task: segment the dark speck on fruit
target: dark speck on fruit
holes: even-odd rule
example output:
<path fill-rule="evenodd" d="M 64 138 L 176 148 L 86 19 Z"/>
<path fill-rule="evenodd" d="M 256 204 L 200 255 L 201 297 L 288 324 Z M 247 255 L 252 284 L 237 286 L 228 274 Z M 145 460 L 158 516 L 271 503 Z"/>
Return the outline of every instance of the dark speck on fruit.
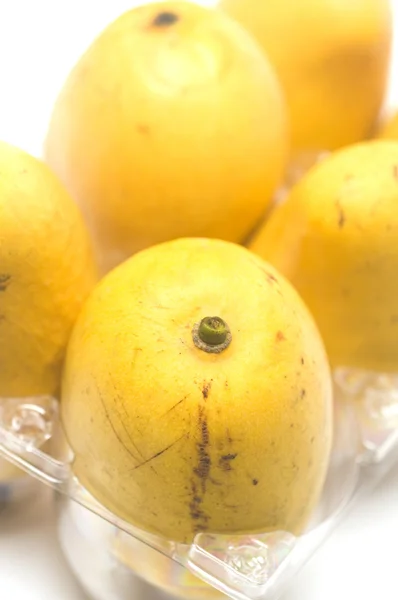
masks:
<path fill-rule="evenodd" d="M 237 453 L 233 453 L 235 454 L 227 454 L 220 457 L 219 462 L 219 466 L 221 470 L 226 471 L 231 471 L 232 467 L 231 462 L 237 457 Z"/>
<path fill-rule="evenodd" d="M 341 230 L 343 228 L 346 222 L 346 216 L 344 211 L 339 201 L 336 202 L 336 207 L 338 211 L 338 226 Z"/>
<path fill-rule="evenodd" d="M 173 12 L 169 11 L 162 11 L 154 18 L 152 22 L 152 26 L 160 28 L 167 27 L 176 23 L 179 19 L 178 15 Z"/>
<path fill-rule="evenodd" d="M 6 291 L 7 288 L 10 283 L 11 279 L 11 276 L 8 274 L 0 274 L 0 292 L 2 292 Z"/>
<path fill-rule="evenodd" d="M 202 395 L 204 400 L 208 400 L 207 399 L 209 396 L 211 388 L 211 382 L 204 382 L 202 389 Z"/>

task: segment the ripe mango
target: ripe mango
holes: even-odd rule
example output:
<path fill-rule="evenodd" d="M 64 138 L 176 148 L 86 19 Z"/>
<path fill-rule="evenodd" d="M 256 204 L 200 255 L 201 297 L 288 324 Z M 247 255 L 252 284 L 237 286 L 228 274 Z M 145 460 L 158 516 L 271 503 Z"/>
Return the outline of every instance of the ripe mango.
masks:
<path fill-rule="evenodd" d="M 256 233 L 250 243 L 251 250 L 275 266 L 296 288 L 313 314 L 322 335 L 332 366 L 354 367 L 385 372 L 398 372 L 398 362 L 398 142 L 378 140 L 353 145 L 333 153 L 312 169 L 293 188 L 284 202 L 274 209 L 269 219 Z"/>
<path fill-rule="evenodd" d="M 68 347 L 62 387 L 62 417 L 66 434 L 75 456 L 73 471 L 88 491 L 115 514 L 144 530 L 181 542 L 191 542 L 198 532 L 241 533 L 286 530 L 298 533 L 305 527 L 321 492 L 328 464 L 332 433 L 332 389 L 329 366 L 321 338 L 309 312 L 291 285 L 274 269 L 240 245 L 213 239 L 188 238 L 166 242 L 139 252 L 103 278 L 88 299 L 78 319 Z"/>
<path fill-rule="evenodd" d="M 266 210 L 283 175 L 288 155 L 288 131 L 286 107 L 279 83 L 269 63 L 258 46 L 244 30 L 223 13 L 188 2 L 172 1 L 146 4 L 125 13 L 103 31 L 73 68 L 54 106 L 45 145 L 45 159 L 81 207 L 94 238 L 102 272 L 106 271 L 137 251 L 154 244 L 182 236 L 217 237 L 236 242 L 243 241 Z"/>
<path fill-rule="evenodd" d="M 261 46 L 273 65 L 279 77 L 287 99 L 291 123 L 293 156 L 294 160 L 304 153 L 334 150 L 360 141 L 370 136 L 374 130 L 385 98 L 388 82 L 392 43 L 392 13 L 391 0 L 221 0 L 218 5 L 250 31 Z"/>
<path fill-rule="evenodd" d="M 0 397 L 30 396 L 44 394 L 57 394 L 60 386 L 61 372 L 67 342 L 77 315 L 85 299 L 97 281 L 97 271 L 90 238 L 79 210 L 57 178 L 44 163 L 16 147 L 0 141 Z"/>

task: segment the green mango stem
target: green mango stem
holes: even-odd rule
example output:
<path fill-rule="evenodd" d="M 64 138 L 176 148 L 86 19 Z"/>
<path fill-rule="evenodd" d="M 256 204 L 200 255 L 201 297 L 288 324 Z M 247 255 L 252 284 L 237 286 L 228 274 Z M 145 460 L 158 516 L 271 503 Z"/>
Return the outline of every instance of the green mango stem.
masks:
<path fill-rule="evenodd" d="M 206 317 L 201 320 L 199 324 L 195 324 L 192 333 L 192 335 L 195 346 L 199 349 L 209 353 L 219 353 L 226 349 L 230 344 L 232 340 L 232 336 L 229 328 L 225 321 L 216 315 L 215 317 Z"/>

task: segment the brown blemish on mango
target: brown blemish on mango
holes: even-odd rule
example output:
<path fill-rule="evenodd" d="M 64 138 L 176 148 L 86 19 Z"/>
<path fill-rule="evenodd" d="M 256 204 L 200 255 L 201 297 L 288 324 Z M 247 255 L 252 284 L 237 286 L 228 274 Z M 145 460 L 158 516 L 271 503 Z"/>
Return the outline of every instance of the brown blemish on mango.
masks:
<path fill-rule="evenodd" d="M 0 274 L 0 292 L 2 292 L 6 291 L 11 281 L 11 275 L 7 274 Z"/>
<path fill-rule="evenodd" d="M 211 382 L 206 382 L 203 384 L 202 391 L 202 395 L 204 400 L 206 400 L 208 397 L 210 393 L 211 387 Z"/>
<path fill-rule="evenodd" d="M 175 13 L 171 11 L 163 11 L 158 13 L 151 23 L 150 28 L 157 28 L 161 29 L 170 27 L 179 21 L 179 16 Z"/>
<path fill-rule="evenodd" d="M 219 460 L 219 468 L 224 471 L 228 471 L 232 470 L 232 461 L 234 461 L 237 456 L 237 453 L 230 453 L 228 454 L 222 455 Z"/>

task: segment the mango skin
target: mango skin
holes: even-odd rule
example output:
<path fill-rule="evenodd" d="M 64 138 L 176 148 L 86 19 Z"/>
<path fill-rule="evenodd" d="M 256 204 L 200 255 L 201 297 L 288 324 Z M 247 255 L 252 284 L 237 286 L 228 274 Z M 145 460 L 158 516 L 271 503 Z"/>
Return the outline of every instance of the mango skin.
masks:
<path fill-rule="evenodd" d="M 393 34 L 391 0 L 279 0 L 220 0 L 218 5 L 247 29 L 260 44 L 277 72 L 286 96 L 291 124 L 293 158 L 297 158 L 302 152 L 332 150 L 364 140 L 372 135 L 377 124 L 387 91 Z"/>
<path fill-rule="evenodd" d="M 256 233 L 250 243 L 251 250 L 272 264 L 292 282 L 313 314 L 325 343 L 332 367 L 343 366 L 386 372 L 398 372 L 398 160 L 398 142 L 377 140 L 354 145 L 333 153 L 310 171 L 291 191 L 284 203 L 275 209 L 268 220 Z"/>
<path fill-rule="evenodd" d="M 67 343 L 75 320 L 83 302 L 97 281 L 98 275 L 90 238 L 79 210 L 57 178 L 44 163 L 15 147 L 0 141 L 0 397 L 20 397 L 44 394 L 55 394 L 59 393 L 62 366 Z"/>
<path fill-rule="evenodd" d="M 183 239 L 164 243 L 138 253 L 103 278 L 85 304 L 70 339 L 65 366 L 62 391 L 62 418 L 67 437 L 75 455 L 73 469 L 82 484 L 106 507 L 139 528 L 175 541 L 190 542 L 198 532 L 245 533 L 283 529 L 297 533 L 303 530 L 320 495 L 328 465 L 332 432 L 332 399 L 330 370 L 322 342 L 312 318 L 295 291 L 272 267 L 241 246 L 219 240 Z M 192 327 L 204 317 L 219 315 L 227 322 L 233 335 L 231 345 L 220 354 L 206 354 L 192 343 Z"/>
<path fill-rule="evenodd" d="M 274 193 L 283 178 L 288 156 L 288 127 L 285 101 L 276 75 L 259 47 L 243 29 L 224 14 L 189 2 L 171 1 L 144 5 L 125 13 L 102 32 L 72 69 L 54 105 L 44 147 L 45 159 L 81 207 L 94 239 L 102 273 L 107 271 L 141 249 L 160 242 L 183 236 L 215 237 L 237 242 L 243 241 L 270 205 Z M 176 15 L 177 21 L 157 26 L 153 22 L 164 14 Z"/>
<path fill-rule="evenodd" d="M 386 119 L 382 124 L 377 134 L 377 138 L 387 140 L 391 140 L 398 141 L 398 112 L 395 112 Z"/>

